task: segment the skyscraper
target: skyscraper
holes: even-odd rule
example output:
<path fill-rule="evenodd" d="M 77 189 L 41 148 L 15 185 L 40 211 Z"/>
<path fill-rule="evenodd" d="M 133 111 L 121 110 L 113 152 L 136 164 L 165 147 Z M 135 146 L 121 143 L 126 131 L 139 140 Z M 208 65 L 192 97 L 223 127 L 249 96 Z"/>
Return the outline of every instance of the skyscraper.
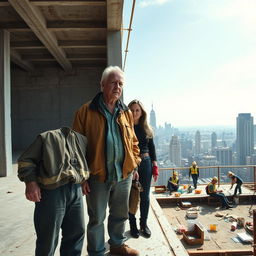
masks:
<path fill-rule="evenodd" d="M 170 143 L 170 158 L 171 162 L 175 164 L 178 167 L 182 166 L 181 165 L 181 147 L 180 140 L 179 142 L 178 136 L 174 135 L 175 136 L 172 136 Z"/>
<path fill-rule="evenodd" d="M 211 135 L 211 150 L 213 153 L 214 149 L 215 148 L 217 147 L 217 135 L 214 131 Z"/>
<path fill-rule="evenodd" d="M 220 165 L 232 165 L 232 149 L 229 147 L 217 147 L 219 148 L 215 148 L 214 151 L 213 151 L 216 157 L 219 164 Z"/>
<path fill-rule="evenodd" d="M 237 119 L 236 118 L 237 123 L 236 130 L 236 136 L 237 154 L 237 158 L 238 164 L 243 165 L 247 164 L 246 163 L 246 158 L 247 156 L 251 156 L 253 154 L 254 146 L 254 139 L 253 122 L 253 118 L 250 113 L 239 113 Z"/>
<path fill-rule="evenodd" d="M 150 114 L 150 124 L 154 131 L 156 131 L 156 127 L 157 129 L 156 124 L 156 116 L 155 112 L 153 108 L 153 104 L 152 103 L 152 108 Z"/>
<path fill-rule="evenodd" d="M 201 152 L 201 136 L 199 130 L 197 130 L 195 136 L 195 155 L 199 155 Z"/>

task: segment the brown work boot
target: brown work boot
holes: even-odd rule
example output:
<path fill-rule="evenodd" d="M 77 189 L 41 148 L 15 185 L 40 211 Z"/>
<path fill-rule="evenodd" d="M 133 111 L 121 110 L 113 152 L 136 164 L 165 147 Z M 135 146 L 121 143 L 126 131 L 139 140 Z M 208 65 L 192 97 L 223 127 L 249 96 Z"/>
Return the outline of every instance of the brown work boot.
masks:
<path fill-rule="evenodd" d="M 113 255 L 132 256 L 139 256 L 139 252 L 137 250 L 130 248 L 128 245 L 124 244 L 120 245 L 122 246 L 116 247 L 110 247 L 110 254 Z"/>

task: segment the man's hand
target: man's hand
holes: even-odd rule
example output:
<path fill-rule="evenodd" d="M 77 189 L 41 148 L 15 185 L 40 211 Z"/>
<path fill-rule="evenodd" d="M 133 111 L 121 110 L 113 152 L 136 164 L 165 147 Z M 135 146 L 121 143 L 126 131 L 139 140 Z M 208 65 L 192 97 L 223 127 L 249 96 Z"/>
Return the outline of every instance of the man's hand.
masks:
<path fill-rule="evenodd" d="M 90 192 L 90 188 L 88 182 L 89 181 L 85 181 L 81 184 L 82 190 L 83 195 L 88 195 Z"/>
<path fill-rule="evenodd" d="M 41 198 L 41 190 L 37 182 L 34 181 L 26 183 L 26 185 L 25 194 L 27 199 L 34 202 L 40 202 Z"/>

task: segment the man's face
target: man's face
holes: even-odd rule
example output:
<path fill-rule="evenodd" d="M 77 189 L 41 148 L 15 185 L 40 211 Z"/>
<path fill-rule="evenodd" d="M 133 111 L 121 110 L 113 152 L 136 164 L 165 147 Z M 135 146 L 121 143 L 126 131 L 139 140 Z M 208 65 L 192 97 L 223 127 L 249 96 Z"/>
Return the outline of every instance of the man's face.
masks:
<path fill-rule="evenodd" d="M 117 101 L 121 96 L 123 88 L 124 81 L 124 77 L 120 74 L 116 72 L 114 72 L 110 74 L 107 80 L 103 81 L 102 85 L 102 89 L 104 97 L 107 101 Z"/>

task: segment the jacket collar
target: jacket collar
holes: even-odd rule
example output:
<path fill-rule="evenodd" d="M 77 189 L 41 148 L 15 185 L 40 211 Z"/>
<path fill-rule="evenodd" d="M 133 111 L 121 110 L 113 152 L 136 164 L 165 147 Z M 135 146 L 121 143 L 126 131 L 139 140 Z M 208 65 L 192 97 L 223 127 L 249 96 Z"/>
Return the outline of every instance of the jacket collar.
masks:
<path fill-rule="evenodd" d="M 93 99 L 89 105 L 89 109 L 99 111 L 100 109 L 100 97 L 104 94 L 101 92 L 97 94 Z M 129 108 L 120 100 L 118 100 L 116 104 L 119 110 L 127 111 Z"/>

